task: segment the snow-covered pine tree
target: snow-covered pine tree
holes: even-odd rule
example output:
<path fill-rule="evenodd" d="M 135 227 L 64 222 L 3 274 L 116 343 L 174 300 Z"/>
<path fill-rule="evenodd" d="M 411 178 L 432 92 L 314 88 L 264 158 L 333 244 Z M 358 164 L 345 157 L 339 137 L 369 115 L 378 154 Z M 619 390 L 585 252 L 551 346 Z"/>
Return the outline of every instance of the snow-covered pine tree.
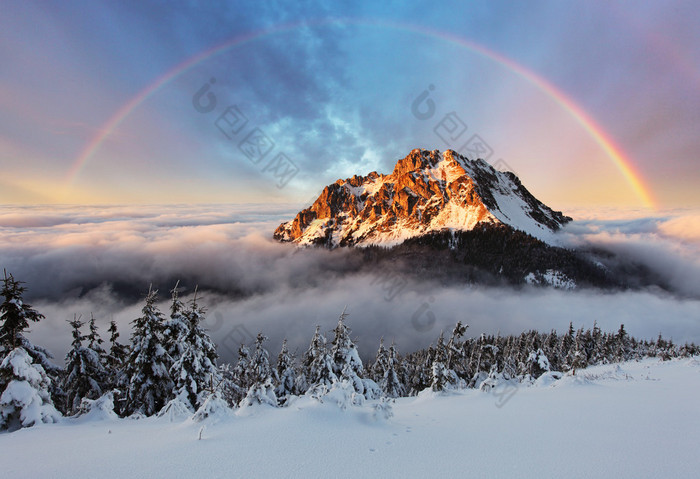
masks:
<path fill-rule="evenodd" d="M 91 312 L 91 317 L 88 324 L 89 328 L 89 333 L 85 336 L 85 340 L 89 342 L 87 347 L 96 352 L 100 356 L 101 360 L 104 360 L 106 353 L 102 346 L 103 342 L 99 334 L 95 319 L 93 314 Z"/>
<path fill-rule="evenodd" d="M 561 351 L 559 345 L 560 340 L 556 331 L 552 329 L 546 338 L 542 348 L 547 355 L 550 365 L 552 371 L 562 371 L 565 362 L 561 355 Z"/>
<path fill-rule="evenodd" d="M 591 339 L 593 344 L 592 351 L 590 355 L 590 362 L 593 364 L 599 364 L 603 362 L 605 358 L 604 336 L 602 331 L 595 320 L 591 334 Z"/>
<path fill-rule="evenodd" d="M 332 344 L 331 354 L 333 359 L 333 372 L 341 381 L 345 380 L 349 382 L 357 393 L 363 394 L 365 389 L 362 379 L 363 366 L 356 347 L 350 336 L 350 329 L 345 325 L 345 321 L 347 314 L 345 308 L 339 318 L 338 323 L 334 331 L 335 335 Z"/>
<path fill-rule="evenodd" d="M 248 376 L 252 383 L 245 397 L 241 403 L 242 407 L 249 406 L 255 404 L 265 404 L 276 407 L 278 403 L 273 384 L 273 374 L 269 362 L 269 352 L 264 348 L 263 344 L 268 338 L 259 332 L 256 339 L 255 349 L 249 365 L 249 371 Z"/>
<path fill-rule="evenodd" d="M 285 405 L 289 398 L 297 393 L 296 388 L 296 372 L 294 366 L 294 358 L 288 351 L 286 337 L 283 341 L 281 350 L 278 356 L 277 365 L 277 371 L 278 383 L 275 392 L 280 405 Z"/>
<path fill-rule="evenodd" d="M 377 384 L 381 384 L 384 378 L 384 376 L 389 367 L 389 352 L 384 345 L 384 338 L 381 336 L 379 348 L 375 356 L 375 360 L 369 368 L 368 372 L 370 376 Z"/>
<path fill-rule="evenodd" d="M 63 370 L 51 361 L 53 356 L 45 349 L 30 342 L 24 335 L 28 329 L 31 322 L 38 322 L 46 317 L 33 309 L 31 305 L 24 302 L 23 298 L 26 288 L 10 274 L 3 270 L 3 283 L 0 293 L 2 297 L 2 304 L 0 304 L 0 361 L 6 357 L 15 347 L 22 347 L 31 357 L 33 364 L 41 366 L 51 382 L 48 387 L 52 402 L 60 409 L 65 402 L 65 394 L 60 386 Z M 5 385 L 0 377 L 0 391 L 4 390 Z"/>
<path fill-rule="evenodd" d="M 432 345 L 425 350 L 414 353 L 409 356 L 409 367 L 410 371 L 409 376 L 410 395 L 415 395 L 431 386 L 432 382 L 432 369 L 433 359 L 435 351 Z"/>
<path fill-rule="evenodd" d="M 179 338 L 180 348 L 180 356 L 173 364 L 170 370 L 170 374 L 175 384 L 174 389 L 174 394 L 187 403 L 196 411 L 206 399 L 206 391 L 213 381 L 216 385 L 221 379 L 216 365 L 217 355 L 215 346 L 210 337 L 200 324 L 204 317 L 205 309 L 197 304 L 197 293 L 195 289 L 195 294 L 190 303 L 190 308 L 183 313 L 188 326 L 184 330 L 185 334 Z"/>
<path fill-rule="evenodd" d="M 479 338 L 475 339 L 473 343 L 469 363 L 469 370 L 473 377 L 475 377 L 482 371 L 481 365 L 482 345 L 485 340 L 485 335 L 482 333 Z"/>
<path fill-rule="evenodd" d="M 530 353 L 527 359 L 528 373 L 531 377 L 535 379 L 539 377 L 544 373 L 550 371 L 551 366 L 549 360 L 544 352 L 541 348 Z"/>
<path fill-rule="evenodd" d="M 238 359 L 236 365 L 233 369 L 233 378 L 236 385 L 241 389 L 243 396 L 237 401 L 239 402 L 247 392 L 252 383 L 249 375 L 251 358 L 252 359 L 250 351 L 245 344 L 241 344 L 238 351 Z"/>
<path fill-rule="evenodd" d="M 77 316 L 69 323 L 73 329 L 72 334 L 73 338 L 72 349 L 66 354 L 66 373 L 63 387 L 67 397 L 66 410 L 68 414 L 78 414 L 83 399 L 97 400 L 103 393 L 107 374 L 100 356 L 99 352 L 91 348 L 90 344 L 99 348 L 99 343 L 96 337 L 96 328 L 91 328 L 91 334 L 83 335 L 80 330 L 84 324 Z M 87 347 L 82 344 L 85 340 L 89 341 Z M 94 325 L 94 316 L 90 323 Z"/>
<path fill-rule="evenodd" d="M 317 358 L 320 354 L 322 341 L 321 339 L 320 326 L 317 324 L 315 331 L 308 348 L 303 354 L 301 366 L 301 373 L 307 381 L 307 391 L 311 385 L 312 386 L 318 374 L 314 369 Z"/>
<path fill-rule="evenodd" d="M 526 374 L 526 368 L 525 361 L 527 357 L 525 353 L 524 346 L 525 336 L 521 333 L 519 336 L 515 337 L 512 346 L 510 355 L 513 363 L 512 365 L 515 369 L 515 376 L 522 375 Z"/>
<path fill-rule="evenodd" d="M 490 372 L 494 367 L 498 369 L 499 348 L 495 341 L 493 336 L 488 336 L 482 335 L 483 340 L 480 346 L 481 347 L 480 362 L 481 371 Z"/>
<path fill-rule="evenodd" d="M 15 280 L 13 276 L 4 270 L 3 286 L 0 294 L 3 298 L 3 302 L 0 305 L 0 342 L 3 352 L 3 357 L 12 350 L 18 347 L 24 347 L 25 340 L 22 333 L 28 329 L 30 322 L 37 322 L 46 317 L 32 308 L 31 305 L 24 303 L 22 296 L 26 289 L 20 281 Z"/>
<path fill-rule="evenodd" d="M 631 346 L 630 345 L 630 339 L 624 327 L 624 324 L 621 324 L 617 334 L 615 337 L 615 353 L 614 351 L 616 361 L 626 361 L 630 359 Z"/>
<path fill-rule="evenodd" d="M 490 372 L 497 367 L 497 355 L 499 348 L 494 342 L 493 336 L 487 337 L 483 332 L 474 345 L 472 352 L 469 369 L 474 372 L 469 384 L 470 387 L 479 387 L 480 383 L 487 378 Z"/>
<path fill-rule="evenodd" d="M 0 364 L 0 377 L 4 386 L 0 398 L 0 429 L 16 430 L 22 427 L 29 427 L 39 423 L 50 423 L 57 422 L 60 418 L 60 414 L 55 408 L 51 400 L 49 389 L 51 381 L 41 365 L 34 363 L 32 358 L 24 348 L 20 346 L 10 351 Z"/>
<path fill-rule="evenodd" d="M 219 366 L 219 373 L 221 380 L 218 387 L 219 392 L 221 396 L 227 403 L 231 407 L 236 407 L 245 395 L 245 391 L 236 383 L 236 379 L 234 369 L 230 364 L 226 363 Z"/>
<path fill-rule="evenodd" d="M 436 345 L 432 366 L 432 378 L 431 387 L 433 391 L 441 391 L 454 388 L 457 384 L 457 378 L 455 373 L 447 367 L 448 357 L 448 351 L 444 339 L 444 334 L 441 332 Z"/>
<path fill-rule="evenodd" d="M 120 335 L 115 321 L 111 319 L 108 331 L 110 334 L 110 348 L 105 358 L 105 367 L 108 375 L 107 382 L 107 387 L 112 390 L 120 387 L 124 364 L 129 354 L 128 347 L 119 343 L 118 339 Z"/>
<path fill-rule="evenodd" d="M 304 356 L 304 368 L 308 385 L 307 392 L 311 391 L 315 394 L 321 394 L 325 391 L 329 390 L 339 380 L 334 371 L 334 365 L 333 356 L 327 345 L 327 341 L 324 335 L 320 334 L 320 328 L 318 325 L 309 347 Z"/>
<path fill-rule="evenodd" d="M 400 379 L 398 372 L 400 368 L 400 363 L 397 350 L 393 341 L 388 351 L 387 366 L 380 384 L 384 396 L 391 398 L 397 398 L 405 395 L 405 388 Z"/>
<path fill-rule="evenodd" d="M 562 337 L 559 352 L 559 358 L 561 359 L 561 363 L 562 370 L 566 371 L 571 370 L 575 355 L 575 332 L 572 321 L 570 323 L 569 328 L 566 334 Z"/>
<path fill-rule="evenodd" d="M 189 334 L 189 324 L 184 312 L 185 306 L 179 298 L 179 281 L 177 281 L 174 287 L 171 291 L 171 298 L 170 317 L 164 320 L 162 330 L 163 346 L 170 358 L 171 364 L 170 374 L 174 384 L 173 396 L 158 413 L 159 416 L 166 416 L 173 420 L 184 415 L 189 415 L 192 411 L 196 411 L 196 404 L 191 403 L 188 392 L 178 393 L 181 388 L 177 386 L 180 371 L 174 372 L 172 369 L 175 365 L 182 357 L 186 348 L 184 338 Z"/>
<path fill-rule="evenodd" d="M 656 347 L 656 355 L 664 361 L 667 361 L 671 359 L 671 356 L 669 352 L 668 343 L 662 337 L 660 332 L 657 340 Z"/>
<path fill-rule="evenodd" d="M 131 339 L 130 353 L 125 365 L 126 388 L 122 415 L 129 415 L 137 413 L 149 416 L 158 412 L 172 397 L 173 383 L 169 374 L 171 360 L 162 343 L 163 316 L 156 306 L 157 292 L 150 287 L 141 316 L 133 321 L 134 327 Z"/>
<path fill-rule="evenodd" d="M 518 358 L 517 337 L 510 336 L 506 339 L 506 343 L 503 349 L 502 370 L 504 379 L 508 380 L 517 377 L 518 371 Z"/>
<path fill-rule="evenodd" d="M 296 370 L 296 376 L 294 390 L 296 395 L 303 395 L 309 390 L 309 385 L 305 371 L 305 369 L 300 365 Z"/>
<path fill-rule="evenodd" d="M 573 352 L 571 363 L 572 370 L 575 374 L 576 369 L 585 369 L 588 365 L 588 354 L 586 348 L 586 336 L 582 328 L 578 330 L 574 339 Z"/>
<path fill-rule="evenodd" d="M 463 352 L 463 344 L 459 341 L 464 335 L 468 329 L 468 325 L 464 325 L 459 320 L 453 329 L 452 334 L 447 344 L 447 359 L 446 366 L 457 373 L 459 366 L 464 355 Z"/>
<path fill-rule="evenodd" d="M 171 291 L 171 298 L 170 317 L 164 321 L 163 328 L 163 335 L 164 347 L 174 363 L 177 361 L 183 353 L 185 346 L 181 340 L 184 337 L 188 334 L 189 325 L 189 321 L 185 313 L 185 306 L 179 298 L 179 280 Z"/>
<path fill-rule="evenodd" d="M 649 357 L 656 357 L 658 353 L 658 340 L 656 341 L 650 341 L 647 348 L 646 352 L 646 356 Z M 661 337 L 659 334 L 659 339 L 661 339 Z"/>

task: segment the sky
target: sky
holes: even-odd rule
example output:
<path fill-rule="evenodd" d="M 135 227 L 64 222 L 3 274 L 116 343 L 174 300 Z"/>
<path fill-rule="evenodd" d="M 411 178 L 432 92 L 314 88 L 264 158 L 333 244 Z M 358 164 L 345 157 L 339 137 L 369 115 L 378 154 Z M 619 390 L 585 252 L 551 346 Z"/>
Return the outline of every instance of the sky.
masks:
<path fill-rule="evenodd" d="M 109 2 L 81 1 L 43 2 L 7 0 L 0 13 L 0 204 L 297 204 L 314 197 L 327 183 L 356 174 L 389 173 L 396 161 L 416 147 L 477 153 L 498 168 L 514 171 L 533 194 L 555 209 L 606 207 L 636 208 L 651 212 L 667 208 L 696 208 L 700 202 L 700 30 L 700 5 L 693 1 L 581 2 L 559 1 L 506 2 L 368 2 L 267 1 Z"/>
<path fill-rule="evenodd" d="M 623 323 L 631 334 L 650 339 L 661 333 L 678 341 L 700 341 L 700 167 L 700 6 L 695 2 L 572 2 L 566 1 L 490 2 L 150 1 L 99 2 L 91 1 L 32 2 L 7 0 L 0 9 L 0 266 L 28 284 L 27 298 L 47 317 L 29 335 L 50 349 L 60 363 L 71 341 L 67 319 L 94 314 L 102 331 L 115 318 L 125 341 L 150 284 L 159 289 L 165 311 L 169 291 L 178 279 L 186 299 L 198 285 L 208 313 L 205 321 L 224 361 L 233 359 L 238 345 L 263 330 L 274 351 L 286 336 L 293 348 L 305 348 L 317 323 L 327 333 L 345 306 L 362 355 L 373 354 L 378 336 L 396 339 L 402 352 L 424 347 L 460 319 L 470 325 L 470 334 L 517 334 L 532 327 L 541 331 L 598 325 L 613 332 Z M 354 271 L 345 251 L 303 250 L 271 240 L 274 229 L 313 201 L 325 185 L 356 174 L 387 173 L 414 148 L 453 149 L 515 173 L 538 199 L 576 219 L 559 234 L 566 247 L 601 248 L 625 260 L 646 266 L 668 290 L 650 288 L 627 291 L 528 289 L 433 284 L 430 279 L 410 281 L 398 295 L 388 297 L 381 283 L 390 271 Z"/>

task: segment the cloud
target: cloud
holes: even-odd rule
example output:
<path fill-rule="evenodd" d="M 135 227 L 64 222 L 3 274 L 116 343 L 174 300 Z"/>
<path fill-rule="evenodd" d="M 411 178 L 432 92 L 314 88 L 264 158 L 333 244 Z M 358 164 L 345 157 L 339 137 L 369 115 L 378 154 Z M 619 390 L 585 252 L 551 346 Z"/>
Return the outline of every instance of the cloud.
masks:
<path fill-rule="evenodd" d="M 209 308 L 206 322 L 224 360 L 232 360 L 239 343 L 262 331 L 271 338 L 270 349 L 275 351 L 285 336 L 298 351 L 304 351 L 317 323 L 328 333 L 346 304 L 350 313 L 349 323 L 364 358 L 374 355 L 379 337 L 395 341 L 404 353 L 429 345 L 443 329 L 448 331 L 460 320 L 470 325 L 469 334 L 517 334 L 525 330 L 567 329 L 569 322 L 590 328 L 595 320 L 604 330 L 613 331 L 623 322 L 632 335 L 653 339 L 660 332 L 676 341 L 700 341 L 699 265 L 692 253 L 697 246 L 690 234 L 696 216 L 677 213 L 650 218 L 609 215 L 578 220 L 561 234 L 571 245 L 603 247 L 621 256 L 647 265 L 677 288 L 677 294 L 646 290 L 610 293 L 592 290 L 570 292 L 542 289 L 493 288 L 437 284 L 427 279 L 406 280 L 403 289 L 387 290 L 392 272 L 367 272 L 344 250 L 299 249 L 270 239 L 275 226 L 294 215 L 296 206 L 209 205 L 205 206 L 25 207 L 6 207 L 0 214 L 0 265 L 28 284 L 31 302 L 48 318 L 32 328 L 35 341 L 55 351 L 59 363 L 70 343 L 70 333 L 65 321 L 80 313 L 85 318 L 94 313 L 103 332 L 113 317 L 122 331 L 122 341 L 128 341 L 131 321 L 137 317 L 150 282 L 161 291 L 161 310 L 168 311 L 168 291 L 179 278 L 187 296 L 198 283 L 203 303 Z"/>
<path fill-rule="evenodd" d="M 427 283 L 412 285 L 395 298 L 389 299 L 378 289 L 371 276 L 357 275 L 302 289 L 285 288 L 236 300 L 217 293 L 203 291 L 201 301 L 209 307 L 204 324 L 216 343 L 222 361 L 233 361 L 240 342 L 250 343 L 259 331 L 271 338 L 268 346 L 274 358 L 283 338 L 287 338 L 291 349 L 301 355 L 307 347 L 316 325 L 330 338 L 338 317 L 346 306 L 349 313 L 348 324 L 364 360 L 374 357 L 380 336 L 389 342 L 395 341 L 401 352 L 407 353 L 434 343 L 440 331 L 449 332 L 457 321 L 469 324 L 469 336 L 484 334 L 518 334 L 529 329 L 565 331 L 571 321 L 575 328 L 593 326 L 594 320 L 604 331 L 615 332 L 623 323 L 629 333 L 639 338 L 654 339 L 659 333 L 678 342 L 700 342 L 700 301 L 642 291 L 608 294 L 592 291 L 567 292 L 555 290 L 529 289 L 518 291 L 502 288 L 444 287 Z M 35 304 L 48 318 L 32 328 L 35 341 L 48 347 L 61 359 L 70 345 L 70 332 L 64 321 L 77 313 L 87 317 L 93 311 L 103 332 L 111 319 L 117 320 L 124 341 L 128 339 L 129 323 L 139 315 L 141 304 L 122 302 L 105 287 L 77 300 Z M 167 311 L 168 301 L 160 303 L 161 311 Z"/>
<path fill-rule="evenodd" d="M 236 207 L 211 206 L 202 208 L 181 206 L 164 208 L 148 207 L 131 208 L 127 207 L 81 208 L 63 211 L 63 216 L 46 221 L 47 214 L 41 207 L 21 211 L 22 221 L 17 221 L 18 212 L 13 209 L 0 216 L 0 264 L 31 285 L 30 297 L 58 300 L 71 295 L 81 294 L 103 283 L 111 283 L 126 291 L 141 290 L 151 282 L 158 287 L 168 287 L 179 278 L 191 288 L 196 284 L 240 295 L 291 282 L 300 271 L 311 272 L 316 268 L 325 269 L 322 265 L 328 255 L 299 251 L 272 241 L 271 236 L 277 224 L 294 216 L 292 210 L 269 208 L 264 214 L 256 213 L 260 206 Z M 339 254 L 330 263 L 341 259 Z"/>
<path fill-rule="evenodd" d="M 669 285 L 675 292 L 697 298 L 700 297 L 700 218 L 696 212 L 687 210 L 662 212 L 652 217 L 642 217 L 634 212 L 626 218 L 624 211 L 603 211 L 599 216 L 592 215 L 581 221 L 575 221 L 564 229 L 562 236 L 565 243 L 573 247 L 597 247 L 614 253 L 622 260 L 643 265 L 650 269 L 662 283 Z"/>
<path fill-rule="evenodd" d="M 665 221 L 659 225 L 659 231 L 666 236 L 700 244 L 700 215 L 691 214 L 691 215 L 674 218 Z"/>

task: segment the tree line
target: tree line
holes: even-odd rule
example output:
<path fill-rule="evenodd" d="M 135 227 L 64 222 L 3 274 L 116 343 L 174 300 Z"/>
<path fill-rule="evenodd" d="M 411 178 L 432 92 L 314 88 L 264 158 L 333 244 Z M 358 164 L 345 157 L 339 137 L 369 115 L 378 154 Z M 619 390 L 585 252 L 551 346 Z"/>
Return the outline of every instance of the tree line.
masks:
<path fill-rule="evenodd" d="M 526 278 L 529 273 L 543 273 L 549 270 L 555 270 L 576 282 L 577 286 L 621 290 L 653 286 L 671 291 L 670 286 L 645 266 L 616 256 L 606 251 L 585 249 L 573 250 L 550 245 L 524 232 L 505 225 L 480 224 L 469 231 L 436 231 L 410 238 L 395 246 L 369 245 L 365 247 L 351 250 L 349 254 L 358 257 L 374 271 L 382 267 L 395 271 L 403 277 L 419 276 L 423 277 L 427 275 L 446 284 L 461 282 L 472 284 L 521 286 L 527 284 Z"/>
<path fill-rule="evenodd" d="M 320 398 L 339 388 L 356 404 L 368 400 L 413 396 L 426 389 L 437 391 L 464 388 L 489 389 L 504 381 L 531 382 L 547 372 L 573 373 L 586 366 L 655 357 L 665 360 L 699 354 L 700 349 L 693 344 L 677 345 L 661 336 L 655 341 L 639 340 L 629 335 L 622 324 L 616 333 L 604 332 L 596 325 L 591 329 L 575 329 L 571 323 L 567 333 L 527 331 L 519 335 L 466 337 L 468 327 L 459 321 L 448 335 L 442 333 L 430 347 L 401 356 L 395 343 L 387 346 L 381 338 L 374 360 L 363 364 L 347 323 L 347 312 L 343 311 L 328 338 L 317 325 L 308 347 L 298 358 L 290 352 L 285 339 L 275 362 L 265 347 L 266 337 L 260 332 L 252 345 L 241 344 L 235 364 L 219 364 L 215 345 L 202 325 L 206 312 L 196 293 L 186 304 L 180 299 L 177 285 L 172 289 L 170 307 L 167 316 L 157 308 L 158 292 L 149 288 L 140 316 L 133 320 L 129 344 L 120 344 L 116 322 L 110 322 L 108 341 L 101 339 L 94 316 L 85 322 L 78 316 L 69 321 L 73 339 L 63 368 L 54 365 L 49 351 L 31 343 L 25 335 L 30 325 L 45 318 L 22 299 L 26 288 L 10 274 L 4 273 L 0 314 L 0 429 L 13 430 L 90 412 L 95 407 L 105 408 L 125 418 L 169 414 L 207 415 L 217 408 L 245 407 L 256 403 L 283 408 L 294 396 L 309 395 Z"/>

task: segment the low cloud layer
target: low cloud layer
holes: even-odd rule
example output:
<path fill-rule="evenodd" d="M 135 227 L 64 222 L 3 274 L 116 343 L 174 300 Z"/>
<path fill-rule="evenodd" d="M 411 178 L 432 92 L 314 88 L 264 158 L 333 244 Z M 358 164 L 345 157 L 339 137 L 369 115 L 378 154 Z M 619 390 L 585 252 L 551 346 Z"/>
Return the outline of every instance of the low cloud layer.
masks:
<path fill-rule="evenodd" d="M 645 265 L 655 273 L 678 294 L 700 298 L 700 214 L 696 211 L 674 211 L 662 212 L 652 217 L 639 215 L 639 213 L 612 210 L 594 216 L 589 213 L 565 228 L 562 234 L 565 245 L 572 247 L 598 247 L 615 253 L 622 259 L 636 262 Z"/>
<path fill-rule="evenodd" d="M 375 354 L 380 336 L 390 343 L 394 339 L 403 353 L 425 347 L 434 342 L 441 330 L 449 331 L 459 320 L 470 325 L 469 334 L 517 334 L 528 329 L 565 331 L 571 321 L 577 327 L 591 328 L 595 320 L 604 331 L 616 331 L 623 322 L 627 330 L 636 337 L 653 339 L 660 333 L 678 342 L 700 342 L 700 301 L 643 291 L 607 294 L 591 291 L 570 292 L 540 289 L 513 290 L 500 288 L 439 287 L 425 283 L 423 291 L 407 291 L 391 299 L 381 294 L 369 276 L 352 276 L 324 285 L 301 290 L 284 289 L 235 301 L 215 293 L 204 293 L 201 301 L 209 307 L 205 324 L 218 346 L 223 360 L 232 361 L 241 342 L 249 343 L 260 330 L 270 338 L 269 348 L 275 353 L 284 337 L 288 339 L 292 350 L 304 351 L 317 324 L 329 334 L 346 305 L 349 313 L 349 323 L 364 359 Z M 65 321 L 78 312 L 87 318 L 92 311 L 105 329 L 110 319 L 115 319 L 124 335 L 122 341 L 128 337 L 129 322 L 139 315 L 141 304 L 122 304 L 107 291 L 95 291 L 85 298 L 61 303 L 36 303 L 48 318 L 34 328 L 33 335 L 62 358 L 70 342 L 70 335 Z M 169 304 L 164 300 L 160 308 L 166 312 Z"/>
<path fill-rule="evenodd" d="M 387 291 L 382 274 L 352 273 L 345 251 L 301 250 L 271 241 L 271 233 L 280 222 L 291 218 L 299 206 L 221 206 L 9 208 L 0 209 L 0 265 L 28 284 L 31 301 L 48 319 L 33 326 L 32 339 L 52 349 L 61 363 L 71 339 L 66 321 L 78 313 L 87 318 L 93 312 L 104 332 L 110 319 L 117 320 L 126 343 L 130 332 L 129 322 L 140 313 L 140 298 L 152 283 L 161 290 L 162 310 L 167 311 L 168 289 L 180 278 L 186 296 L 199 284 L 203 303 L 209 307 L 206 324 L 220 348 L 223 360 L 232 360 L 239 343 L 262 331 L 271 338 L 270 349 L 276 350 L 285 336 L 294 348 L 304 351 L 316 325 L 329 332 L 346 304 L 350 315 L 349 322 L 364 357 L 374 355 L 379 337 L 396 340 L 403 353 L 429 345 L 442 329 L 449 330 L 458 319 L 470 325 L 469 334 L 516 334 L 527 329 L 564 330 L 571 320 L 576 327 L 591 327 L 595 320 L 605 330 L 616 330 L 622 322 L 633 335 L 651 339 L 660 333 L 679 342 L 700 341 L 700 312 L 699 215 L 686 212 L 670 212 L 651 218 L 619 213 L 580 218 L 561 234 L 566 245 L 598 246 L 647 265 L 672 284 L 676 292 L 646 291 L 608 293 L 592 290 L 568 292 L 544 289 L 477 288 L 458 285 L 446 287 L 427 282 L 410 282 L 400 291 Z"/>

